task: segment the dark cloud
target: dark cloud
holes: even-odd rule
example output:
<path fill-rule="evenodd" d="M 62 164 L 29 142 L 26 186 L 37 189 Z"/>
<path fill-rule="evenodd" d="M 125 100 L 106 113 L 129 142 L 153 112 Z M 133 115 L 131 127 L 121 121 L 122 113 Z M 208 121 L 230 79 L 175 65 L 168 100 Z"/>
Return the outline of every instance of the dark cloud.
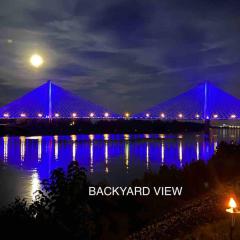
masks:
<path fill-rule="evenodd" d="M 236 87 L 239 83 L 240 71 L 239 45 L 240 37 L 240 3 L 236 1 L 214 0 L 210 1 L 206 0 L 197 1 L 183 0 L 158 1 L 154 0 L 104 0 L 100 1 L 94 0 L 53 0 L 49 1 L 41 0 L 2 0 L 0 11 L 0 85 L 2 92 L 0 99 L 0 103 L 4 104 L 28 90 L 37 86 L 48 79 L 52 79 L 63 86 L 88 99 L 100 103 L 120 112 L 125 110 L 138 111 L 171 97 L 203 81 L 208 80 L 215 84 L 240 97 Z M 45 57 L 45 67 L 36 71 L 29 66 L 28 61 L 30 54 L 37 51 Z"/>
<path fill-rule="evenodd" d="M 87 76 L 88 74 L 91 70 L 84 68 L 76 64 L 64 64 L 66 65 L 61 65 L 51 69 L 48 71 L 53 75 L 59 75 L 63 77 L 82 76 Z"/>

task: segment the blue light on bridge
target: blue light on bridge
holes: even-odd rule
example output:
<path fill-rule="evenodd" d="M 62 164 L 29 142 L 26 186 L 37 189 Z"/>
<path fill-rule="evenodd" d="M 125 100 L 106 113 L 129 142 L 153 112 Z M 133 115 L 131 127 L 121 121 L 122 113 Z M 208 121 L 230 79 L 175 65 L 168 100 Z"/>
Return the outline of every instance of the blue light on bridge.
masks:
<path fill-rule="evenodd" d="M 54 84 L 50 80 L 44 84 L 14 101 L 0 108 L 0 118 L 10 118 L 14 119 L 23 118 L 83 118 L 109 118 L 111 115 L 111 118 L 117 118 L 121 116 L 119 114 L 113 113 L 103 107 L 81 98 L 62 88 Z"/>
<path fill-rule="evenodd" d="M 237 119 L 240 114 L 240 99 L 239 99 L 216 87 L 210 83 L 206 82 L 195 87 L 179 95 L 161 103 L 148 109 L 143 112 L 133 115 L 133 118 L 146 118 L 145 114 L 146 112 L 154 119 L 161 119 L 163 118 L 169 120 L 179 119 L 190 120 L 198 120 L 211 119 L 220 120 Z"/>
<path fill-rule="evenodd" d="M 230 119 L 237 119 L 240 114 L 240 101 L 239 99 L 208 83 L 201 84 L 184 93 L 159 104 L 138 114 L 132 115 L 128 112 L 121 115 L 111 112 L 103 107 L 81 98 L 48 81 L 48 82 L 39 87 L 20 98 L 0 108 L 0 118 L 10 119 L 16 119 L 20 118 L 24 119 L 39 118 L 45 119 L 56 118 L 77 118 L 100 119 L 159 119 L 170 120 L 177 119 L 182 120 L 198 120 L 213 119 L 217 120 Z"/>

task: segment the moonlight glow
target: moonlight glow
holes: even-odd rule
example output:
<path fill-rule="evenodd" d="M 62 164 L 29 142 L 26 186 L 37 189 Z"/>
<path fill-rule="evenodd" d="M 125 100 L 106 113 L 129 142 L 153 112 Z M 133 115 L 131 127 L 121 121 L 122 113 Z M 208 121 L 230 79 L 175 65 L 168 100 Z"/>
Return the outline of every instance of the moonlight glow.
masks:
<path fill-rule="evenodd" d="M 42 65 L 44 61 L 43 60 L 43 59 L 40 55 L 36 54 L 32 55 L 30 58 L 30 62 L 33 67 L 38 68 Z"/>

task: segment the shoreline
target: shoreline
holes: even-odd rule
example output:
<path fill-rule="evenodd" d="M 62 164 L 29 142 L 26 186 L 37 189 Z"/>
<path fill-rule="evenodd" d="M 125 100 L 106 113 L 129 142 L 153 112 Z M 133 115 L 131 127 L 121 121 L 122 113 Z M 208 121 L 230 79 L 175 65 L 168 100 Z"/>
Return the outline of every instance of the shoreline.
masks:
<path fill-rule="evenodd" d="M 126 120 L 122 119 L 116 120 L 103 120 L 81 119 L 55 119 L 51 122 L 47 119 L 28 119 L 12 120 L 8 120 L 0 121 L 0 136 L 11 135 L 19 136 L 23 135 L 28 136 L 33 135 L 55 135 L 88 134 L 155 134 L 176 133 L 195 132 L 199 132 L 208 131 L 203 123 L 191 122 L 172 121 L 150 120 Z"/>

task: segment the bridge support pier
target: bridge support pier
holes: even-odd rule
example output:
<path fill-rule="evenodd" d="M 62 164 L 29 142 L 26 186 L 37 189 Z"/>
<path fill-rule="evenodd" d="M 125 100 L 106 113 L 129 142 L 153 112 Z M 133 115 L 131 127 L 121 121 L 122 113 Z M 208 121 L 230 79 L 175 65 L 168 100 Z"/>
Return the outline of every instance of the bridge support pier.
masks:
<path fill-rule="evenodd" d="M 205 133 L 209 133 L 210 125 L 210 119 L 205 119 L 204 122 L 204 129 Z"/>

